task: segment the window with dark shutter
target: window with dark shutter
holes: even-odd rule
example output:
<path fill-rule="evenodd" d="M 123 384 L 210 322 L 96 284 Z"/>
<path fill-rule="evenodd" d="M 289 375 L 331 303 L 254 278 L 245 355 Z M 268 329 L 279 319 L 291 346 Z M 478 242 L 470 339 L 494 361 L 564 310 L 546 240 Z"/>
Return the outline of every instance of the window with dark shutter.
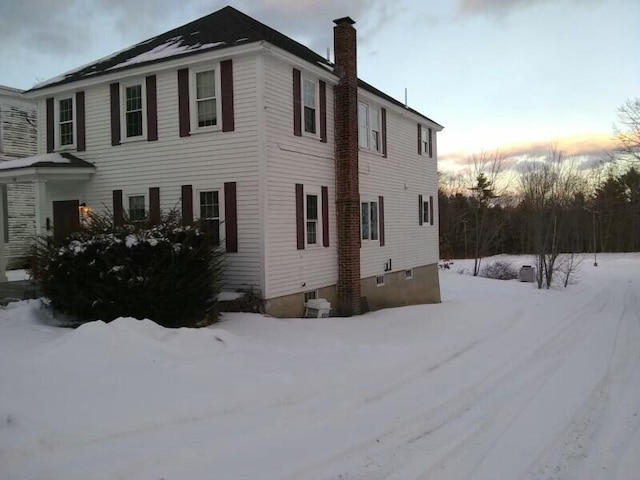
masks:
<path fill-rule="evenodd" d="M 55 120 L 54 103 L 54 98 L 46 98 L 46 137 L 47 153 L 52 153 L 55 148 L 55 128 L 54 124 Z"/>
<path fill-rule="evenodd" d="M 112 146 L 120 145 L 121 136 L 120 121 L 120 88 L 119 83 L 112 83 L 110 86 L 110 104 L 111 126 L 111 142 Z"/>
<path fill-rule="evenodd" d="M 319 81 L 319 85 L 320 119 L 320 134 L 321 142 L 326 143 L 327 141 L 327 114 L 326 91 L 326 83 L 323 81 Z"/>
<path fill-rule="evenodd" d="M 384 199 L 383 195 L 378 197 L 379 211 L 379 225 L 380 233 L 379 231 L 380 246 L 385 246 L 385 234 L 384 211 Z"/>
<path fill-rule="evenodd" d="M 122 190 L 115 190 L 112 192 L 113 200 L 113 210 L 114 226 L 122 226 L 124 222 L 123 199 L 123 194 Z"/>
<path fill-rule="evenodd" d="M 300 250 L 304 249 L 305 245 L 305 233 L 304 216 L 305 218 L 304 209 L 304 189 L 302 184 L 296 184 L 295 187 L 296 218 L 296 239 L 297 249 Z"/>
<path fill-rule="evenodd" d="M 181 69 L 177 71 L 178 81 L 178 101 L 179 113 L 178 111 L 179 119 L 179 133 L 180 137 L 190 136 L 190 116 L 189 83 L 189 69 Z"/>
<path fill-rule="evenodd" d="M 430 196 L 429 206 L 430 212 L 430 225 L 434 225 L 434 201 L 434 197 L 432 196 Z"/>
<path fill-rule="evenodd" d="M 154 141 L 158 140 L 157 110 L 157 94 L 156 75 L 151 75 L 146 77 L 145 81 L 146 85 L 147 121 L 147 141 Z"/>
<path fill-rule="evenodd" d="M 418 199 L 419 209 L 419 225 L 423 225 L 423 221 L 424 209 L 423 196 L 421 195 L 420 194 Z"/>
<path fill-rule="evenodd" d="M 192 191 L 193 193 L 192 185 L 182 185 L 181 190 L 182 214 L 182 225 L 191 225 L 193 222 L 193 202 Z"/>
<path fill-rule="evenodd" d="M 381 120 L 382 126 L 381 124 L 382 144 L 382 153 L 384 158 L 387 158 L 387 128 L 386 117 L 387 117 L 385 108 L 381 108 L 380 112 L 381 114 Z"/>
<path fill-rule="evenodd" d="M 85 106 L 85 93 L 81 91 L 76 93 L 76 104 L 77 126 L 77 143 L 76 148 L 78 152 L 86 151 L 86 141 Z"/>
<path fill-rule="evenodd" d="M 159 224 L 161 220 L 160 203 L 160 191 L 159 187 L 150 187 L 149 190 L 149 219 L 151 224 L 155 225 Z"/>
<path fill-rule="evenodd" d="M 330 246 L 329 233 L 329 208 L 328 191 L 328 187 L 324 186 L 321 188 L 322 206 L 322 224 L 323 246 L 328 247 Z"/>

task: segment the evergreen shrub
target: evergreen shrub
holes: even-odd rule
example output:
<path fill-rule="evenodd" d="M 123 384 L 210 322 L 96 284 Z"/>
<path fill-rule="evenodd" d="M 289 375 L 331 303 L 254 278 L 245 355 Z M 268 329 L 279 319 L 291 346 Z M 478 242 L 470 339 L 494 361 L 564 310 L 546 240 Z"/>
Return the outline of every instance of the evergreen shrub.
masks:
<path fill-rule="evenodd" d="M 166 327 L 201 326 L 209 324 L 217 319 L 218 311 L 215 299 L 222 287 L 223 255 L 219 248 L 212 246 L 212 237 L 197 225 L 182 227 L 175 216 L 165 216 L 161 224 L 154 226 L 129 224 L 116 228 L 108 216 L 93 214 L 88 228 L 72 234 L 61 242 L 55 242 L 49 237 L 39 239 L 34 275 L 45 297 L 49 299 L 54 311 L 70 316 L 80 323 L 99 319 L 108 322 L 120 317 L 148 318 Z"/>

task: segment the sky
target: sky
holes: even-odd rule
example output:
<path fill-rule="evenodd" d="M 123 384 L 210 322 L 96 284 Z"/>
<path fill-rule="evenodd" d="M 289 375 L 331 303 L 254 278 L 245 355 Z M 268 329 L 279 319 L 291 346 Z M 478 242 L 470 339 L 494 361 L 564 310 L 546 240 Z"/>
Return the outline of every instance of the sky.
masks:
<path fill-rule="evenodd" d="M 324 56 L 332 43 L 333 19 L 348 16 L 355 19 L 358 32 L 358 76 L 402 102 L 407 91 L 408 105 L 446 127 L 437 139 L 440 170 L 454 170 L 464 165 L 471 155 L 499 150 L 503 156 L 514 159 L 544 154 L 551 144 L 589 165 L 602 159 L 613 147 L 613 129 L 617 108 L 628 99 L 640 96 L 640 1 L 632 0 L 199 0 L 4 0 L 0 1 L 0 84 L 25 89 L 45 80 L 230 5 L 306 45 Z"/>

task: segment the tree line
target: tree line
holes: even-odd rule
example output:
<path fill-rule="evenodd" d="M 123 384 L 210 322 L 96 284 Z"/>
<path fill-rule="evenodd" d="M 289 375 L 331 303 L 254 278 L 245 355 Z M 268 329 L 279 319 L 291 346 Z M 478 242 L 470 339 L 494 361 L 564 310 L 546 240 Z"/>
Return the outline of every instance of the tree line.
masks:
<path fill-rule="evenodd" d="M 498 153 L 473 155 L 468 160 L 468 170 L 456 175 L 441 175 L 439 192 L 440 234 L 441 258 L 475 258 L 473 275 L 478 275 L 483 257 L 502 253 L 517 254 L 533 254 L 536 259 L 538 287 L 549 286 L 558 257 L 561 253 L 614 252 L 640 251 L 640 98 L 626 102 L 618 111 L 620 126 L 615 128 L 618 143 L 616 152 L 612 152 L 606 168 L 584 169 L 577 160 L 552 147 L 544 158 L 530 158 L 511 166 L 509 175 L 505 170 L 505 158 Z"/>

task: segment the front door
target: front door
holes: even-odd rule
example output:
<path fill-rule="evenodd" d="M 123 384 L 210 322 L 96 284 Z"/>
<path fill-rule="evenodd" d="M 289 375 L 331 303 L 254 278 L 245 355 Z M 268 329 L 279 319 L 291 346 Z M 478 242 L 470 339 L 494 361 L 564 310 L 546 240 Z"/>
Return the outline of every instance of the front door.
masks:
<path fill-rule="evenodd" d="M 80 230 L 79 200 L 69 200 L 65 201 L 53 201 L 53 225 L 54 239 L 58 241 L 62 240 L 70 234 L 79 230 Z"/>

